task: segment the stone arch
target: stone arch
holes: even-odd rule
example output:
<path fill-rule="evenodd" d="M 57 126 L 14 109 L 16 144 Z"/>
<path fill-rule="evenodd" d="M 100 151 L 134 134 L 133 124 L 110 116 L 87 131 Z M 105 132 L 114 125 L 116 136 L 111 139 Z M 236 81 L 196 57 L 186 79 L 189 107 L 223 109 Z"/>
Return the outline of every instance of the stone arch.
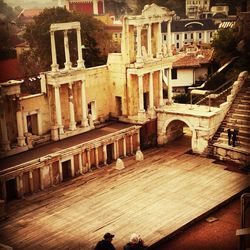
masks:
<path fill-rule="evenodd" d="M 191 131 L 192 133 L 191 144 L 192 150 L 193 150 L 196 138 L 196 132 L 194 127 L 190 122 L 189 120 L 181 118 L 182 117 L 173 117 L 171 118 L 166 120 L 163 125 L 161 129 L 158 134 L 158 144 L 165 144 L 168 142 L 177 138 L 178 134 L 173 135 L 172 139 L 168 138 L 169 135 L 167 133 L 169 125 L 171 125 L 171 123 L 175 121 L 178 122 L 178 121 L 183 123 L 187 125 Z M 177 136 L 176 137 L 176 138 L 173 137 Z"/>

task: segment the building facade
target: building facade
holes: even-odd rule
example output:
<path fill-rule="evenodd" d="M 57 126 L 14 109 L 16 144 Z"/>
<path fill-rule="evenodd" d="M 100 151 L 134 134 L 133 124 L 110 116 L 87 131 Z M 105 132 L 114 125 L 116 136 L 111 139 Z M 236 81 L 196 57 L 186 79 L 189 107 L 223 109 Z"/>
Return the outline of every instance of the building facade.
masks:
<path fill-rule="evenodd" d="M 180 20 L 176 20 L 172 21 L 171 26 L 171 35 L 170 39 L 172 44 L 172 49 L 178 52 L 184 50 L 187 45 L 189 45 L 210 44 L 213 39 L 213 35 L 214 35 L 218 28 L 218 25 L 214 23 L 215 22 L 211 19 L 199 19 L 193 20 L 184 19 Z M 168 36 L 166 28 L 167 27 L 165 23 L 163 23 L 162 28 L 163 42 L 167 42 L 168 40 Z"/>
<path fill-rule="evenodd" d="M 209 12 L 210 6 L 210 0 L 186 0 L 186 14 L 187 18 L 194 19 L 195 19 L 199 18 L 200 14 L 204 13 L 205 12 Z"/>
<path fill-rule="evenodd" d="M 105 11 L 104 0 L 67 0 L 66 4 L 66 8 L 70 11 L 75 11 L 92 15 L 101 15 L 105 13 Z"/>

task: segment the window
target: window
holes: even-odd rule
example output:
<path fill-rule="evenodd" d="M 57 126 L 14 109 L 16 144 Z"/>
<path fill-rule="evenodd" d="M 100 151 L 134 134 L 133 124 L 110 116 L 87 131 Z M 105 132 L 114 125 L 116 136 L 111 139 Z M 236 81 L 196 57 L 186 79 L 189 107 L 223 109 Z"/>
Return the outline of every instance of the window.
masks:
<path fill-rule="evenodd" d="M 191 38 L 192 40 L 193 38 L 193 34 L 192 32 L 190 36 Z"/>
<path fill-rule="evenodd" d="M 214 37 L 213 36 L 213 32 L 210 32 L 210 38 Z"/>
<path fill-rule="evenodd" d="M 177 69 L 171 69 L 171 78 L 173 79 L 177 79 Z"/>
<path fill-rule="evenodd" d="M 176 35 L 176 40 L 179 40 L 179 34 Z"/>
<path fill-rule="evenodd" d="M 163 35 L 163 40 L 166 41 L 167 39 L 167 35 Z"/>
<path fill-rule="evenodd" d="M 201 40 L 202 36 L 202 33 L 199 33 L 199 37 Z"/>
<path fill-rule="evenodd" d="M 178 50 L 179 48 L 179 43 L 176 43 L 176 46 Z"/>
<path fill-rule="evenodd" d="M 184 38 L 187 39 L 187 34 L 185 32 Z"/>

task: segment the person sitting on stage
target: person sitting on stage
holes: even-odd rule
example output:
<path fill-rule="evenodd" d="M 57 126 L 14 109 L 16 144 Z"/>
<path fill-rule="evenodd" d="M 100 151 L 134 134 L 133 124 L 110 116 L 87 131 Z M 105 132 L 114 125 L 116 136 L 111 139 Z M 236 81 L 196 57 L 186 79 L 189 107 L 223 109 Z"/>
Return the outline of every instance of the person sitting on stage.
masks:
<path fill-rule="evenodd" d="M 99 241 L 94 249 L 95 250 L 115 250 L 117 249 L 113 246 L 112 242 L 114 235 L 110 233 L 106 233 L 105 235 L 104 233 L 103 240 Z"/>
<path fill-rule="evenodd" d="M 144 250 L 149 248 L 144 244 L 144 243 L 140 236 L 138 235 L 139 234 L 133 233 L 130 238 L 129 244 L 128 242 L 124 247 L 124 250 Z"/>

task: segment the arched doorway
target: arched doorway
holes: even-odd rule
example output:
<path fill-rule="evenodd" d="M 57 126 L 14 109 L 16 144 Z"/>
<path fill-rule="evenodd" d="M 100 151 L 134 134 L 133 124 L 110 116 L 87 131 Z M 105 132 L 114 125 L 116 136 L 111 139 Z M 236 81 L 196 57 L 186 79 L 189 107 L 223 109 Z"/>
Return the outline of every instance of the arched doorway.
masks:
<path fill-rule="evenodd" d="M 173 121 L 169 122 L 166 128 L 166 132 L 165 137 L 166 143 L 171 143 L 171 145 L 174 145 L 179 147 L 186 148 L 188 152 L 189 151 L 192 149 L 192 131 L 188 125 L 183 121 L 179 120 L 171 120 Z"/>

